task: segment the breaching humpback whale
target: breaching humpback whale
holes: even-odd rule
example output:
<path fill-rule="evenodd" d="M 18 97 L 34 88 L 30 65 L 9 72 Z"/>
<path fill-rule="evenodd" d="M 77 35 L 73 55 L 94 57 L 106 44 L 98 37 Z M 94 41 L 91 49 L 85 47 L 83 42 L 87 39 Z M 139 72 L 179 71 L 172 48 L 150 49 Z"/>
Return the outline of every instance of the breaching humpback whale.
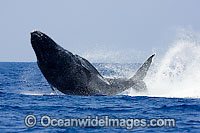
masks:
<path fill-rule="evenodd" d="M 77 55 L 75 55 L 68 51 L 63 48 L 55 42 L 49 37 L 43 33 L 39 31 L 32 31 L 31 34 L 31 43 L 36 55 L 37 59 L 37 63 L 42 73 L 50 85 L 53 91 L 55 91 L 54 88 L 65 94 L 70 95 L 87 95 L 85 96 L 94 95 L 115 95 L 120 93 L 132 87 L 133 89 L 140 90 L 145 90 L 146 86 L 143 80 L 146 75 L 149 68 L 151 64 L 154 54 L 148 58 L 142 66 L 138 70 L 134 76 L 129 79 L 115 79 L 117 78 L 112 79 L 104 78 L 90 62 L 83 58 Z"/>

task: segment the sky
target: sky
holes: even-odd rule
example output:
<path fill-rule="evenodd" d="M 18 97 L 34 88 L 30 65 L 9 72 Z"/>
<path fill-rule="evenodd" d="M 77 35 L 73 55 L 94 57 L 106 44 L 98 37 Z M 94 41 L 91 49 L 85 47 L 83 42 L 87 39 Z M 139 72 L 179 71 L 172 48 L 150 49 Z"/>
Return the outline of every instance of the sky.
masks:
<path fill-rule="evenodd" d="M 118 0 L 58 0 L 36 0 L 32 1 L 24 0 L 0 0 L 0 62 L 36 62 L 36 57 L 30 43 L 30 32 L 36 29 L 46 33 L 60 45 L 75 54 L 79 54 L 92 62 L 141 62 L 153 53 L 161 56 L 176 36 L 177 29 L 190 27 L 196 31 L 200 31 L 200 7 L 199 9 L 200 1 L 198 0 Z"/>

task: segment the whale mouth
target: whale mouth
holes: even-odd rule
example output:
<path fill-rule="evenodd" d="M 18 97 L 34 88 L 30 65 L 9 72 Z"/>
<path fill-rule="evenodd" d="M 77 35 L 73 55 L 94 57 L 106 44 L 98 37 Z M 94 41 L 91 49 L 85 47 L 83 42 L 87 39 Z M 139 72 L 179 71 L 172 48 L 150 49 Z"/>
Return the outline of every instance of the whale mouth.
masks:
<path fill-rule="evenodd" d="M 34 31 L 30 33 L 31 35 L 31 41 L 32 45 L 35 41 L 39 40 L 37 41 L 42 40 L 42 37 L 45 35 L 41 32 L 39 31 Z"/>
<path fill-rule="evenodd" d="M 49 60 L 51 56 L 52 56 L 56 53 L 61 53 L 62 51 L 66 54 L 65 50 L 61 47 L 49 37 L 45 34 L 39 31 L 35 30 L 31 32 L 30 31 L 31 38 L 30 40 L 33 48 L 37 57 L 37 59 L 41 61 L 41 60 L 45 61 L 43 60 Z"/>
<path fill-rule="evenodd" d="M 30 40 L 33 48 L 36 47 L 34 48 L 41 49 L 42 47 L 46 48 L 44 47 L 48 48 L 48 45 L 50 47 L 52 43 L 48 40 L 50 40 L 48 36 L 41 32 L 36 30 L 35 30 L 30 33 L 31 35 L 31 39 Z"/>
<path fill-rule="evenodd" d="M 43 33 L 37 30 L 33 30 L 33 32 L 32 30 L 30 34 L 33 35 L 43 36 Z"/>
<path fill-rule="evenodd" d="M 47 48 L 47 43 L 45 43 L 45 36 L 42 32 L 35 30 L 30 33 L 31 35 L 31 40 L 30 38 L 31 43 L 36 55 L 38 60 L 39 60 L 43 59 L 45 54 L 47 53 L 45 49 Z"/>

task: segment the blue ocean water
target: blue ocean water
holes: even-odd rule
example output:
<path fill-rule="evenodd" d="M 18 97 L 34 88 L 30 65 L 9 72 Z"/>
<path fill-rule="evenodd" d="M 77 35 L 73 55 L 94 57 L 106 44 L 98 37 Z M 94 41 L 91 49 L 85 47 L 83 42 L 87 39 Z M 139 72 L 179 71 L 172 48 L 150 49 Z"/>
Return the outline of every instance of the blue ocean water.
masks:
<path fill-rule="evenodd" d="M 13 132 L 23 131 L 25 132 L 29 131 L 36 132 L 57 132 L 55 131 L 64 132 L 123 132 L 125 131 L 134 132 L 132 131 L 141 132 L 200 132 L 200 98 L 175 98 L 159 97 L 137 96 L 120 95 L 112 96 L 80 96 L 58 95 L 50 95 L 51 90 L 47 82 L 44 78 L 37 66 L 36 63 L 0 63 L 0 132 L 6 132 L 4 131 Z M 121 118 L 128 119 L 132 118 L 137 119 L 144 119 L 151 120 L 149 119 L 171 118 L 175 119 L 176 123 L 175 127 L 134 127 L 128 130 L 124 127 L 89 127 L 91 126 L 83 127 L 43 127 L 40 122 L 40 117 L 47 115 L 52 118 L 60 119 L 81 118 L 86 118 L 90 115 L 94 119 L 96 115 L 100 118 L 107 116 L 110 118 Z M 136 70 L 139 64 L 106 64 L 101 63 L 97 64 L 94 64 L 104 76 L 118 75 L 115 69 L 107 69 L 110 68 L 119 68 Z M 25 125 L 25 117 L 30 114 L 36 116 L 37 122 L 35 126 L 31 128 Z M 123 74 L 118 76 L 124 76 Z"/>

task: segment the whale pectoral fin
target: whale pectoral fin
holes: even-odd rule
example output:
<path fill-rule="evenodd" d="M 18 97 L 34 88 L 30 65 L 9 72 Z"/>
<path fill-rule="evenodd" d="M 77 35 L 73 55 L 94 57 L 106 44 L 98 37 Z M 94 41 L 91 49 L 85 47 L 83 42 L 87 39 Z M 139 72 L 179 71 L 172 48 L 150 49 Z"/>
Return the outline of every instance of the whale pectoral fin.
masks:
<path fill-rule="evenodd" d="M 55 95 L 59 95 L 58 94 L 52 85 L 50 85 L 50 86 L 52 90 Z"/>
<path fill-rule="evenodd" d="M 93 74 L 98 76 L 96 77 L 98 77 L 108 84 L 110 83 L 98 72 L 98 71 L 90 62 L 83 58 L 77 55 L 75 55 L 76 59 L 79 60 L 80 64 L 88 73 L 88 75 L 91 74 L 89 75 Z"/>
<path fill-rule="evenodd" d="M 137 91 L 143 92 L 141 91 L 147 91 L 147 88 L 145 82 L 140 80 L 141 81 L 135 81 L 134 85 L 131 87 L 133 88 Z"/>
<path fill-rule="evenodd" d="M 133 77 L 128 80 L 130 84 L 131 87 L 137 91 L 147 91 L 147 88 L 145 82 L 143 80 L 147 74 L 147 70 L 148 71 L 150 66 L 152 62 L 152 60 L 155 55 L 154 53 L 153 55 L 148 58 L 144 63 L 138 70 Z"/>
<path fill-rule="evenodd" d="M 147 71 L 148 71 L 150 66 L 152 62 L 152 58 L 156 55 L 154 54 L 148 58 L 144 63 L 138 70 L 132 78 L 130 78 L 130 80 L 137 81 L 142 81 L 145 77 L 147 73 Z"/>
<path fill-rule="evenodd" d="M 90 80 L 91 76 L 91 72 L 83 65 L 81 65 L 84 71 L 89 78 Z"/>
<path fill-rule="evenodd" d="M 90 62 L 83 58 L 77 55 L 75 55 L 76 59 L 79 61 L 82 66 L 84 66 L 84 68 L 85 68 L 89 71 L 95 74 L 100 75 L 101 75 L 97 70 Z"/>

